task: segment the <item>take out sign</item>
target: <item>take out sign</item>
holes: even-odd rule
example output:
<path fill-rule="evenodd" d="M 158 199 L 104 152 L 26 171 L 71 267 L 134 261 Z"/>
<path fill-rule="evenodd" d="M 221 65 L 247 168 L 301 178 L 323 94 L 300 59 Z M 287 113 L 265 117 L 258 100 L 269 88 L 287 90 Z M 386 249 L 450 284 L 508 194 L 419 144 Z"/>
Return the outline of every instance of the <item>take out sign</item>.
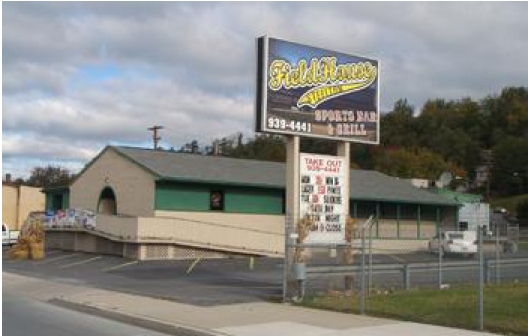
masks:
<path fill-rule="evenodd" d="M 340 158 L 325 158 L 304 156 L 300 159 L 305 161 L 301 163 L 307 171 L 314 172 L 327 172 L 340 173 L 343 168 L 343 160 Z"/>

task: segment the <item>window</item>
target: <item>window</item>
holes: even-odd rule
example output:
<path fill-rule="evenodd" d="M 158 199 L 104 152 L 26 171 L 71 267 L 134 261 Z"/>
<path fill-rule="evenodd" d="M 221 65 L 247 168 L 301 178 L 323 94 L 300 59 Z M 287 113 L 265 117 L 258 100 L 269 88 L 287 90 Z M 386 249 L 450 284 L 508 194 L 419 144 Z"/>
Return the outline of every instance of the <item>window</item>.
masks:
<path fill-rule="evenodd" d="M 224 191 L 215 190 L 210 192 L 210 210 L 219 211 L 223 211 L 224 209 Z"/>

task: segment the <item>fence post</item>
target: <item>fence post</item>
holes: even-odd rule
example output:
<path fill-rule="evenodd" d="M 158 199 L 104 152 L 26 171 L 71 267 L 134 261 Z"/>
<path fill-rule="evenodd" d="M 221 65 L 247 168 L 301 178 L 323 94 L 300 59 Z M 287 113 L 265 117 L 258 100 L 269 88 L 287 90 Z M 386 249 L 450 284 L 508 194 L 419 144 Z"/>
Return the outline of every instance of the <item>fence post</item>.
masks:
<path fill-rule="evenodd" d="M 369 225 L 369 259 L 368 278 L 368 292 L 369 296 L 371 292 L 372 280 L 372 264 L 373 260 L 372 255 L 372 225 Z"/>
<path fill-rule="evenodd" d="M 361 255 L 362 253 L 361 262 L 361 289 L 360 308 L 360 314 L 363 315 L 365 314 L 365 231 L 366 227 L 363 227 L 361 231 Z"/>
<path fill-rule="evenodd" d="M 479 274 L 478 297 L 478 316 L 479 330 L 482 331 L 484 330 L 484 321 L 483 302 L 483 298 L 484 292 L 483 294 L 484 284 L 484 269 L 483 246 L 483 233 L 484 227 L 480 225 L 478 227 L 478 242 L 479 264 Z"/>
<path fill-rule="evenodd" d="M 288 215 L 286 215 L 285 218 L 285 232 L 284 243 L 285 241 L 284 250 L 283 268 L 282 295 L 282 303 L 286 303 L 287 296 L 288 266 L 289 262 L 288 261 L 289 249 L 290 235 Z"/>
<path fill-rule="evenodd" d="M 403 277 L 405 291 L 410 289 L 410 268 L 409 264 L 404 264 L 403 267 Z"/>
<path fill-rule="evenodd" d="M 484 279 L 485 284 L 489 284 L 491 281 L 491 270 L 490 261 L 489 259 L 485 259 L 484 262 L 484 273 L 485 281 Z M 496 268 L 496 265 L 495 266 Z"/>
<path fill-rule="evenodd" d="M 496 231 L 495 249 L 496 249 L 495 254 L 495 281 L 497 284 L 500 283 L 500 266 L 499 268 L 500 262 L 500 255 L 499 244 L 500 228 L 499 223 L 496 223 L 495 227 Z"/>
<path fill-rule="evenodd" d="M 441 231 L 442 230 L 438 229 L 438 255 L 438 289 L 442 289 L 443 280 L 442 277 L 442 266 L 443 250 L 441 238 Z"/>

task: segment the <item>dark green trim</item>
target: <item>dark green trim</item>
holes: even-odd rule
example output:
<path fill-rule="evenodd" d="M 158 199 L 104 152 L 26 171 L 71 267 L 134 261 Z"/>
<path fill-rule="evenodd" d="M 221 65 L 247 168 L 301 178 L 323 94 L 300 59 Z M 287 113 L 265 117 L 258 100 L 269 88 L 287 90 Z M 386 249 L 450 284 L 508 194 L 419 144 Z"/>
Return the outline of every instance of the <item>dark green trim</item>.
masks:
<path fill-rule="evenodd" d="M 229 186 L 218 184 L 203 184 L 163 181 L 156 182 L 155 199 L 155 210 L 168 211 L 186 211 L 232 213 L 258 214 L 267 215 L 283 215 L 283 193 L 282 189 L 276 188 L 275 189 L 263 188 L 258 189 L 245 187 Z M 223 210 L 210 210 L 210 198 L 211 192 L 216 190 L 222 191 L 224 195 L 224 206 Z"/>
<path fill-rule="evenodd" d="M 358 206 L 357 202 L 353 202 L 353 214 L 354 218 L 357 218 L 357 214 Z"/>
<path fill-rule="evenodd" d="M 457 203 L 445 203 L 433 202 L 421 201 L 399 200 L 394 199 L 376 198 L 371 198 L 365 197 L 367 198 L 359 198 L 361 199 L 354 198 L 350 198 L 353 200 L 362 201 L 381 202 L 390 203 L 411 204 L 413 205 L 418 204 L 427 205 L 448 206 L 459 206 L 459 204 Z"/>
<path fill-rule="evenodd" d="M 397 234 L 397 238 L 400 238 L 400 223 L 401 211 L 400 204 L 397 204 Z"/>
<path fill-rule="evenodd" d="M 224 212 L 231 213 L 271 214 L 283 214 L 283 195 L 282 190 L 276 189 L 274 190 L 261 188 L 260 190 L 252 188 L 229 188 L 224 188 L 225 200 L 225 205 Z"/>
<path fill-rule="evenodd" d="M 226 186 L 249 187 L 254 187 L 268 189 L 281 189 L 281 190 L 285 189 L 284 186 L 273 185 L 269 184 L 251 183 L 232 182 L 228 182 L 220 180 L 208 180 L 184 178 L 162 177 L 158 177 L 155 181 L 164 182 L 164 181 L 171 182 L 193 183 L 200 184 L 209 184 Z"/>
<path fill-rule="evenodd" d="M 155 190 L 155 195 L 154 210 L 170 211 L 211 211 L 210 208 L 210 190 L 209 186 L 203 185 L 188 185 L 158 184 L 157 182 Z"/>
<path fill-rule="evenodd" d="M 40 191 L 43 193 L 58 192 L 62 192 L 66 191 L 69 192 L 69 186 L 54 186 L 56 187 L 52 187 L 42 188 Z"/>
<path fill-rule="evenodd" d="M 54 211 L 68 209 L 70 205 L 70 194 L 69 189 L 66 189 L 62 188 L 64 189 L 59 189 L 49 190 L 45 192 L 45 210 L 52 210 Z M 54 201 L 54 197 L 59 194 L 61 197 L 61 203 L 59 207 L 57 207 Z"/>

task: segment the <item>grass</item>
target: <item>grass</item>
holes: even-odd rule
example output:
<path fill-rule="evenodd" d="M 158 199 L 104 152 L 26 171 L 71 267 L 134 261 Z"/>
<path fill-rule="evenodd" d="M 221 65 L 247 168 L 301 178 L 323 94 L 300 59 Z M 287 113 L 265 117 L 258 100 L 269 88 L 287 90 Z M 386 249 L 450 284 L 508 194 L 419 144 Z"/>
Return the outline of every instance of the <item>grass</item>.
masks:
<path fill-rule="evenodd" d="M 524 201 L 528 201 L 528 194 L 523 194 L 525 195 L 520 195 L 503 198 L 494 200 L 491 203 L 492 208 L 500 207 L 505 208 L 507 209 L 509 213 L 516 213 L 516 209 L 517 205 L 518 204 Z"/>
<path fill-rule="evenodd" d="M 518 246 L 519 248 L 520 249 L 526 251 L 528 251 L 528 242 L 519 242 Z"/>
<path fill-rule="evenodd" d="M 386 317 L 415 322 L 467 329 L 478 329 L 477 303 L 478 297 L 476 288 L 462 287 L 445 290 L 417 290 L 401 291 L 385 295 L 372 295 L 367 300 L 367 315 Z M 485 286 L 484 305 L 484 325 L 486 330 L 511 335 L 528 335 L 528 283 L 508 284 Z M 352 313 L 359 313 L 359 298 L 355 297 L 334 296 L 332 297 L 312 297 L 305 300 L 301 304 L 308 307 Z"/>

